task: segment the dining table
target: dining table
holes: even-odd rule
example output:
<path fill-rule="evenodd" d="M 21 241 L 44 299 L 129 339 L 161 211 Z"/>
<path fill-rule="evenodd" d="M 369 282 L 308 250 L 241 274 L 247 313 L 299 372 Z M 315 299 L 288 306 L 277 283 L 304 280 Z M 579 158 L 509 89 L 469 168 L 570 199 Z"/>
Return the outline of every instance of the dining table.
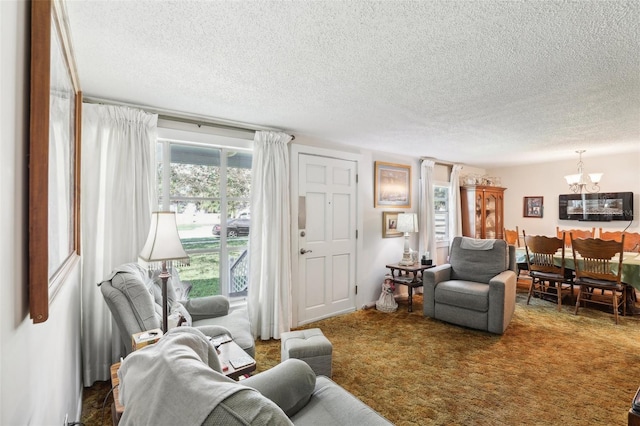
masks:
<path fill-rule="evenodd" d="M 622 255 L 622 274 L 620 281 L 640 291 L 640 253 L 634 252 L 624 252 Z M 575 265 L 571 248 L 565 248 L 564 259 L 564 267 L 575 270 Z M 516 247 L 516 263 L 527 263 L 527 253 L 525 247 Z M 559 266 L 562 261 L 562 252 L 559 250 L 553 257 L 554 263 Z M 618 272 L 618 263 L 616 263 L 611 265 L 611 270 L 614 274 Z M 580 260 L 578 257 L 578 263 Z"/>
<path fill-rule="evenodd" d="M 636 252 L 624 252 L 623 255 L 621 281 L 639 291 L 640 291 L 640 253 Z M 575 270 L 575 264 L 571 248 L 565 248 L 565 268 Z M 526 256 L 526 249 L 523 247 L 516 247 L 516 263 L 527 263 Z M 559 266 L 560 266 L 562 259 L 561 251 L 558 251 L 554 256 L 554 263 Z M 617 262 L 611 265 L 611 269 L 613 273 L 617 273 Z M 579 257 L 577 260 L 580 261 Z"/>

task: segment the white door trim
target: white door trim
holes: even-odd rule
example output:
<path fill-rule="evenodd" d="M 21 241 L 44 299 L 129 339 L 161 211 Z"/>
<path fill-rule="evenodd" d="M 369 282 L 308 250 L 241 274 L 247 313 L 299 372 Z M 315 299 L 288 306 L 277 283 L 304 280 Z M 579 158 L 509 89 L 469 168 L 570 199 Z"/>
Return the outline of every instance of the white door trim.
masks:
<path fill-rule="evenodd" d="M 290 174 L 291 208 L 291 254 L 290 252 L 292 269 L 291 279 L 292 327 L 298 327 L 299 323 L 297 304 L 299 295 L 298 268 L 299 255 L 298 220 L 298 198 L 299 186 L 298 182 L 299 162 L 299 155 L 304 154 L 352 161 L 356 163 L 358 175 L 362 169 L 361 163 L 363 158 L 361 154 L 339 151 L 298 144 L 291 144 L 290 151 L 290 160 L 291 167 Z M 358 237 L 356 241 L 356 258 L 355 283 L 357 288 L 361 272 L 361 255 L 363 251 L 363 222 L 362 207 L 363 191 L 358 185 L 356 200 L 356 225 L 358 232 Z M 360 291 L 355 297 L 355 309 L 363 303 Z"/>

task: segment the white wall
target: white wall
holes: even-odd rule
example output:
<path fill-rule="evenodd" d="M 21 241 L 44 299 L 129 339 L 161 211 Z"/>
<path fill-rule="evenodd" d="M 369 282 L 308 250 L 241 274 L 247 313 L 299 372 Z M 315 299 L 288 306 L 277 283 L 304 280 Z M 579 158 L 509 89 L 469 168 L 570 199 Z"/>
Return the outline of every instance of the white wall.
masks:
<path fill-rule="evenodd" d="M 29 317 L 28 300 L 28 208 L 27 203 L 28 173 L 27 163 L 29 118 L 29 1 L 0 1 L 0 8 L 0 128 L 0 141 L 2 148 L 0 159 L 0 190 L 2 205 L 0 212 L 0 263 L 2 294 L 0 300 L 0 425 L 61 425 L 68 412 L 70 421 L 79 420 L 81 405 L 81 390 L 79 266 L 72 273 L 72 278 L 66 282 L 50 306 L 50 317 L 45 323 L 34 325 Z"/>
<path fill-rule="evenodd" d="M 621 230 L 629 225 L 629 221 L 593 222 L 585 222 L 570 220 L 558 220 L 558 195 L 570 193 L 564 177 L 565 175 L 577 173 L 577 153 L 576 159 L 564 161 L 515 167 L 496 168 L 487 171 L 489 175 L 501 177 L 503 186 L 507 188 L 505 192 L 505 204 L 504 223 L 506 228 L 513 229 L 518 226 L 521 234 L 524 228 L 528 234 L 555 235 L 557 225 L 562 229 L 582 229 L 601 228 L 611 230 Z M 584 172 L 603 172 L 600 192 L 621 192 L 630 191 L 634 193 L 634 219 L 628 228 L 628 232 L 640 232 L 640 142 L 636 153 L 589 156 L 588 150 L 583 156 Z M 544 209 L 542 218 L 523 218 L 523 200 L 525 196 L 544 196 Z"/>

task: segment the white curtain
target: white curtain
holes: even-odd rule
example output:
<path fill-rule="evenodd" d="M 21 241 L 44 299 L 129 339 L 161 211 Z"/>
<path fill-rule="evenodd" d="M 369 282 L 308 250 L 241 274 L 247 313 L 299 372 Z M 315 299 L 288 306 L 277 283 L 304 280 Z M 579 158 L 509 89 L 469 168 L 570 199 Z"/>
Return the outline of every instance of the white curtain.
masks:
<path fill-rule="evenodd" d="M 450 205 L 449 216 L 449 234 L 450 242 L 452 242 L 454 237 L 462 235 L 461 206 L 459 182 L 460 176 L 460 172 L 463 168 L 462 165 L 453 165 L 450 179 L 449 194 Z"/>
<path fill-rule="evenodd" d="M 251 209 L 252 228 L 250 235 L 250 282 L 248 294 L 248 309 L 254 338 L 266 340 L 272 338 L 279 339 L 281 333 L 290 330 L 291 316 L 291 280 L 289 164 L 288 144 L 292 137 L 284 133 L 259 131 L 255 133 L 252 169 Z"/>
<path fill-rule="evenodd" d="M 432 160 L 421 160 L 420 178 L 419 209 L 419 234 L 420 238 L 419 245 L 420 252 L 430 252 L 430 259 L 436 259 L 435 217 L 434 192 L 433 188 L 434 178 L 434 172 L 435 162 Z"/>
<path fill-rule="evenodd" d="M 155 206 L 155 176 L 154 149 L 157 131 L 157 115 L 125 107 L 83 104 L 82 118 L 81 177 L 82 331 L 83 335 L 82 344 L 84 386 L 90 386 L 97 380 L 109 380 L 109 366 L 119 359 L 123 350 L 120 337 L 107 305 L 97 285 L 117 266 L 123 263 L 137 261 L 137 255 L 145 241 L 149 229 L 151 212 Z"/>

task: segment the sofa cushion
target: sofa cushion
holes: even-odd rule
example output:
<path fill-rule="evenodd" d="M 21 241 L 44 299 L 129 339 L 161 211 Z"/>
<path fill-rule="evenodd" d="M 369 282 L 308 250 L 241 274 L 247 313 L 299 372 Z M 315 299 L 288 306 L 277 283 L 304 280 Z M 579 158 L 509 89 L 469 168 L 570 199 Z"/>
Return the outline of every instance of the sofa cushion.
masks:
<path fill-rule="evenodd" d="M 436 304 L 445 304 L 481 312 L 487 312 L 489 308 L 489 292 L 490 286 L 487 284 L 469 281 L 455 280 L 450 280 L 438 284 L 435 289 L 435 300 Z"/>
<path fill-rule="evenodd" d="M 483 240 L 483 245 L 474 245 L 473 242 L 478 240 L 465 237 L 455 237 L 452 243 L 449 262 L 452 266 L 451 279 L 488 283 L 495 276 L 509 268 L 509 254 L 507 243 L 503 240 Z M 464 246 L 469 247 L 477 247 L 475 248 L 463 248 Z"/>
<path fill-rule="evenodd" d="M 318 376 L 316 380 L 316 386 L 312 397 L 308 404 L 294 416 L 290 419 L 297 425 L 388 425 L 392 424 L 375 411 L 346 390 L 325 376 Z"/>
<path fill-rule="evenodd" d="M 252 389 L 244 389 L 234 394 L 229 396 L 223 401 L 214 407 L 214 408 L 202 424 L 202 426 L 214 426 L 223 425 L 227 426 L 266 425 L 272 425 L 277 426 L 293 424 L 281 409 L 273 402 L 263 396 L 258 392 Z"/>

